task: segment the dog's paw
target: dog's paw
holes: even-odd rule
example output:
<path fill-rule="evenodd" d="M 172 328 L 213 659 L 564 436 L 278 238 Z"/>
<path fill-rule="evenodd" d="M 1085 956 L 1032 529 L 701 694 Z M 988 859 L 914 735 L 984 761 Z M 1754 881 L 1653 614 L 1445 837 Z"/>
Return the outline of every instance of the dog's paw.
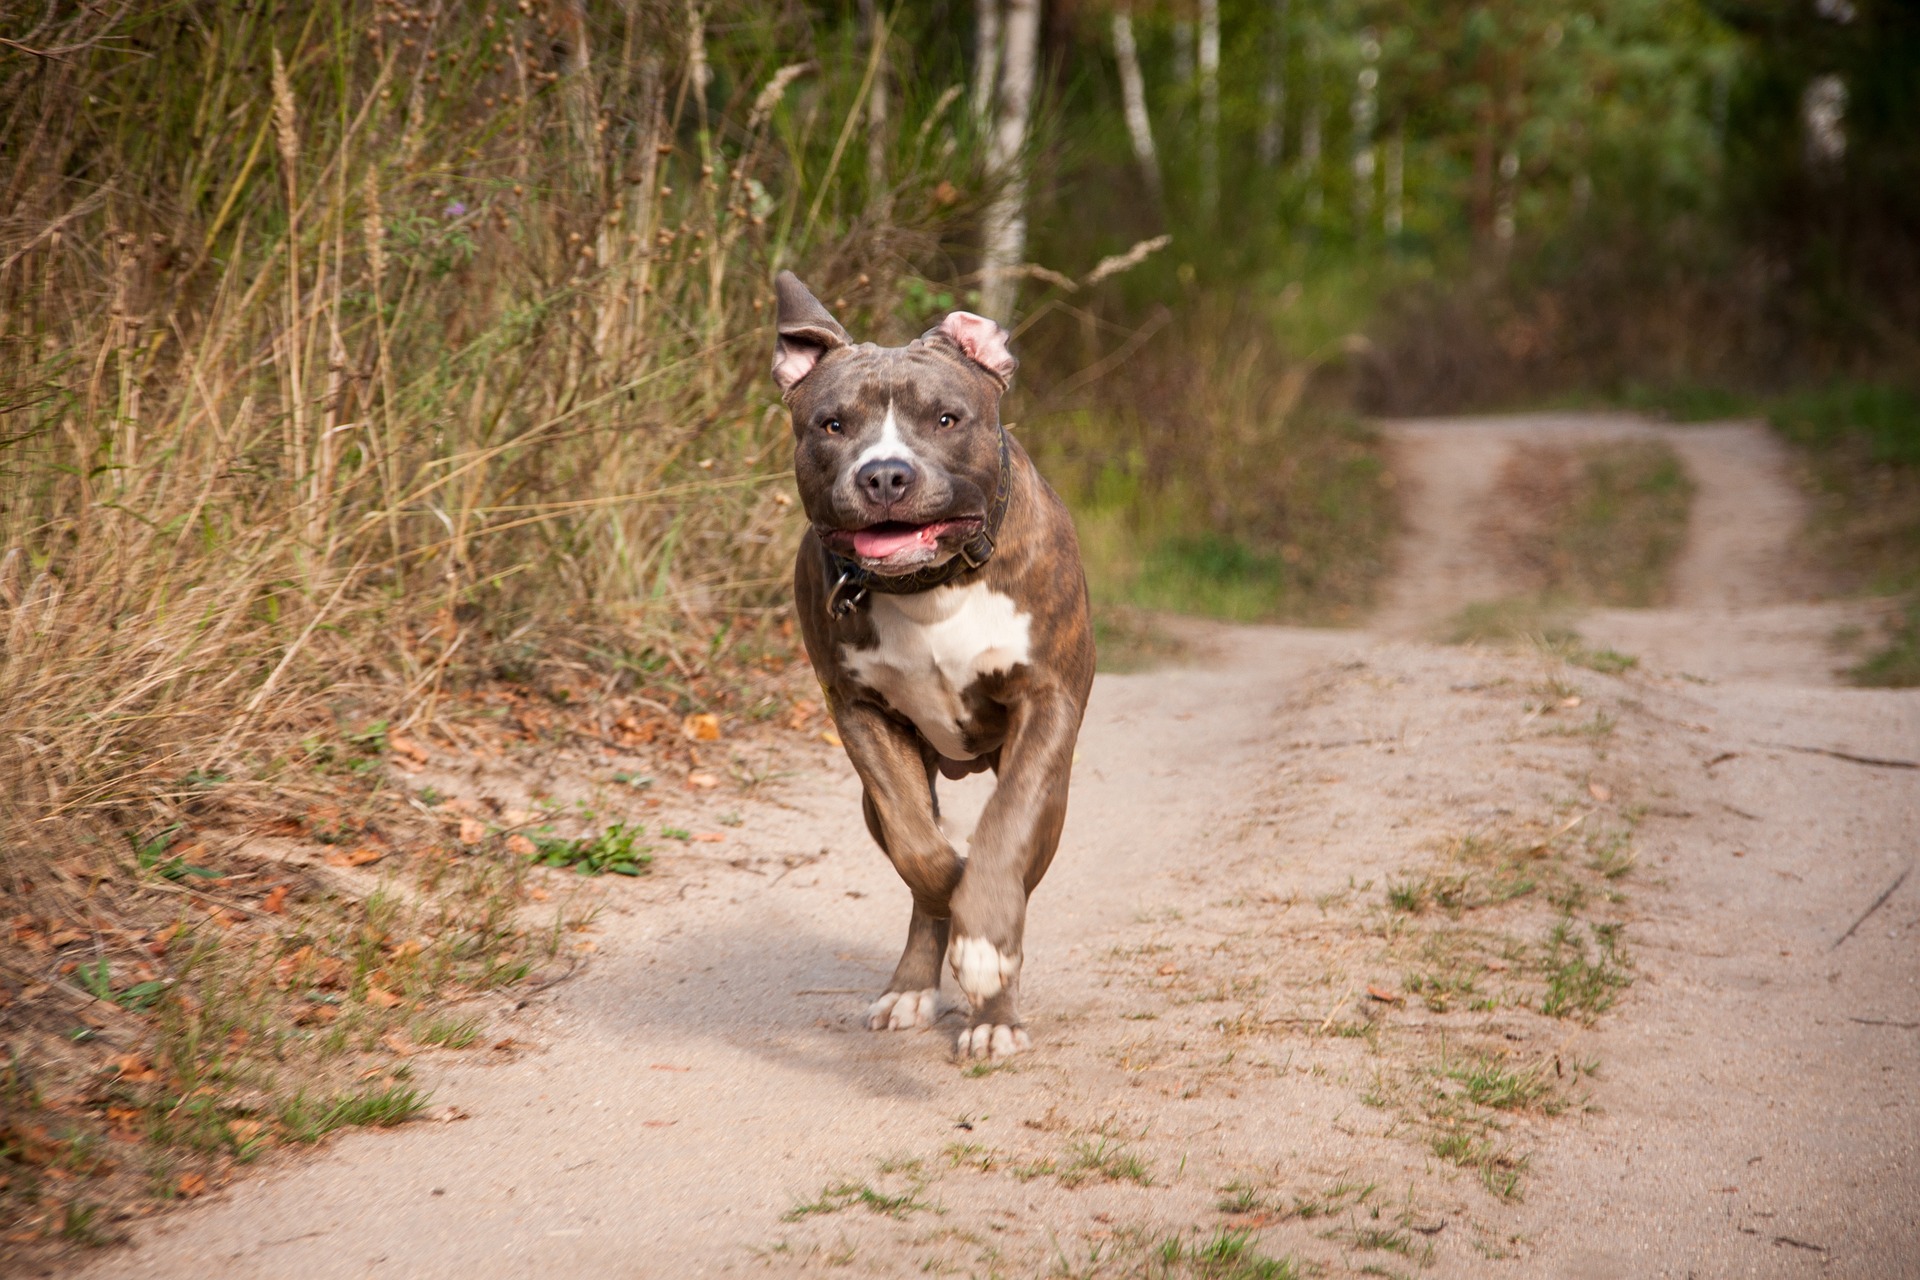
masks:
<path fill-rule="evenodd" d="M 906 1030 L 932 1026 L 936 1020 L 938 999 L 936 988 L 914 991 L 888 992 L 870 1005 L 865 1019 L 870 1030 Z"/>
<path fill-rule="evenodd" d="M 956 1043 L 956 1053 L 961 1059 L 1002 1060 L 1032 1049 L 1031 1038 L 1023 1027 L 982 1023 L 960 1031 Z"/>
<path fill-rule="evenodd" d="M 976 1010 L 987 1001 L 1000 994 L 1018 976 L 1021 960 L 1019 956 L 1005 954 L 983 937 L 955 937 L 950 945 L 948 958 L 958 986 Z"/>

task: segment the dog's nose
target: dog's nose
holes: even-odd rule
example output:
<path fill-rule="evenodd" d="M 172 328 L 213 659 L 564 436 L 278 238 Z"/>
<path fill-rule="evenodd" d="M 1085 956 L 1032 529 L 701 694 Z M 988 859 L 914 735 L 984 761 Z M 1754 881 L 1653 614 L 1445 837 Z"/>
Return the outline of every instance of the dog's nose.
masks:
<path fill-rule="evenodd" d="M 911 464 L 902 459 L 878 459 L 862 465 L 856 473 L 856 486 L 864 499 L 875 507 L 887 507 L 903 499 L 917 481 L 917 472 Z"/>

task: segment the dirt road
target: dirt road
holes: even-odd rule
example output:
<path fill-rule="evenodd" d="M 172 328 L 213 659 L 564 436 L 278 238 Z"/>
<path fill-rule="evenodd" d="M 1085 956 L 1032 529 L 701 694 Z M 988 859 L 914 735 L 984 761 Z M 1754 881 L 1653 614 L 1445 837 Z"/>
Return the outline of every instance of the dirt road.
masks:
<path fill-rule="evenodd" d="M 1432 618 L 1502 585 L 1472 546 L 1474 500 L 1521 434 L 1649 431 L 1631 420 L 1525 420 L 1406 424 L 1395 428 L 1414 495 L 1400 585 L 1372 632 L 1194 628 L 1200 659 L 1172 670 L 1101 678 L 1086 725 L 1065 843 L 1033 909 L 1025 978 L 1036 1052 L 1002 1069 L 969 1073 L 948 1060 L 954 1017 L 934 1033 L 867 1033 L 860 1015 L 892 967 L 908 896 L 862 830 L 852 772 L 834 750 L 757 798 L 688 799 L 690 824 L 739 810 L 729 841 L 666 856 L 649 880 L 612 886 L 592 966 L 490 1031 L 510 1049 L 422 1055 L 416 1069 L 466 1120 L 350 1136 L 163 1220 L 83 1272 L 90 1277 L 669 1276 L 837 1271 L 858 1275 L 1283 1275 L 1256 1258 L 1290 1258 L 1302 1273 L 1576 1277 L 1920 1275 L 1920 872 L 1880 899 L 1920 854 L 1920 770 L 1861 762 L 1920 757 L 1920 695 L 1834 687 L 1823 640 L 1837 613 L 1793 599 L 1790 545 L 1798 503 L 1781 459 L 1758 428 L 1717 425 L 1672 433 L 1700 488 L 1675 608 L 1585 619 L 1588 638 L 1640 656 L 1638 670 L 1607 676 L 1547 657 L 1434 647 L 1416 637 Z"/>

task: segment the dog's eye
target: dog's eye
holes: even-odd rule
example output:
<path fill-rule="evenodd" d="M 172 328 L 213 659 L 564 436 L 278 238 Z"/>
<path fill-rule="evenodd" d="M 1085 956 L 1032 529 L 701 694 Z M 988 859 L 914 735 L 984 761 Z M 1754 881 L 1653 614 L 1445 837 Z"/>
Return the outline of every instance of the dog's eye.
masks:
<path fill-rule="evenodd" d="M 944 412 L 939 417 L 938 422 L 941 427 L 946 428 L 951 427 L 957 424 L 959 420 L 958 415 L 950 412 Z"/>
<path fill-rule="evenodd" d="M 843 431 L 843 424 L 839 418 L 828 418 L 822 424 L 822 429 L 829 434 L 840 435 Z"/>

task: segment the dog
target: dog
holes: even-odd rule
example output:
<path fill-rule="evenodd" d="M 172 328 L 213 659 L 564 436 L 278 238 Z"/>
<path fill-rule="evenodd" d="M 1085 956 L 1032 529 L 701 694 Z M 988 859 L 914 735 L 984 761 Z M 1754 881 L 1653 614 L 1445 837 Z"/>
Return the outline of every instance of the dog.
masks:
<path fill-rule="evenodd" d="M 913 894 L 906 944 L 892 979 L 865 1015 L 870 1030 L 931 1028 L 936 1018 L 943 960 L 969 1005 L 969 1021 L 955 1045 L 960 1058 L 1004 1059 L 1032 1047 L 1017 1004 L 1028 899 L 1053 860 L 1065 820 L 1072 764 L 1095 664 L 1086 582 L 1071 515 L 1000 420 L 1000 403 L 1017 366 L 1007 331 L 988 318 L 958 310 L 905 347 L 858 344 L 792 272 L 777 276 L 777 332 L 772 372 L 791 414 L 797 487 L 809 525 L 795 558 L 795 602 L 804 643 L 849 759 L 862 782 L 865 824 Z M 963 858 L 939 827 L 936 778 L 956 779 L 989 768 L 997 783 Z"/>

